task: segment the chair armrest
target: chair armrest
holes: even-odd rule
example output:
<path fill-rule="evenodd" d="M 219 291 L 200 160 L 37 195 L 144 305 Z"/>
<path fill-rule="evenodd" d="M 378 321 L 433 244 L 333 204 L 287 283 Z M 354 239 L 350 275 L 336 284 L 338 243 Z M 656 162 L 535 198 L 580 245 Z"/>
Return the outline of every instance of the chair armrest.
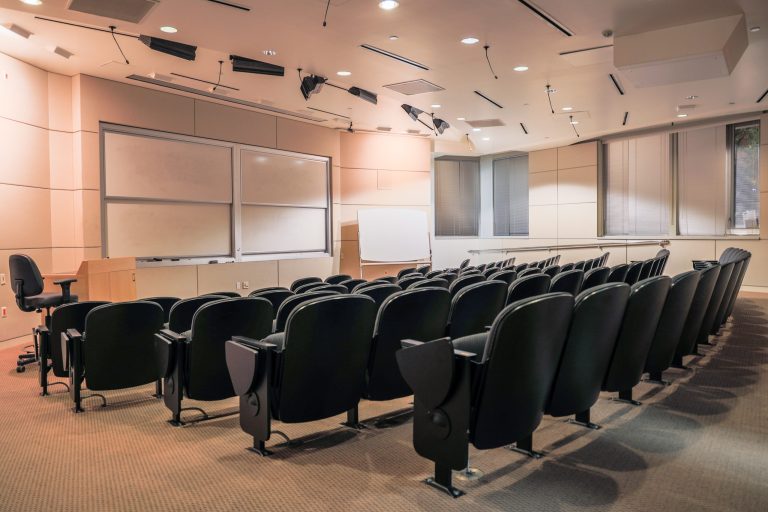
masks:
<path fill-rule="evenodd" d="M 246 337 L 240 336 L 234 336 L 231 341 L 241 344 L 250 348 L 264 350 L 273 350 L 277 349 L 277 345 L 261 341 Z"/>
<path fill-rule="evenodd" d="M 425 343 L 420 341 L 409 339 L 405 339 L 401 340 L 401 347 L 405 349 L 406 348 L 416 347 L 424 344 Z"/>
<path fill-rule="evenodd" d="M 57 280 L 53 283 L 60 286 L 62 291 L 62 298 L 65 303 L 70 301 L 71 297 L 71 284 L 78 281 L 72 278 L 68 279 Z"/>
<path fill-rule="evenodd" d="M 188 341 L 187 337 L 183 335 L 169 329 L 162 329 L 159 334 L 171 341 L 178 342 L 184 342 Z"/>
<path fill-rule="evenodd" d="M 67 338 L 74 341 L 79 340 L 77 341 L 82 341 L 83 337 L 81 333 L 76 329 L 67 329 L 65 333 L 64 334 Z"/>
<path fill-rule="evenodd" d="M 156 364 L 160 378 L 165 378 L 170 377 L 179 361 L 177 361 L 180 357 L 184 359 L 185 353 L 183 349 L 188 340 L 186 337 L 168 329 L 164 329 L 155 334 L 155 341 L 154 341 L 156 356 Z"/>
<path fill-rule="evenodd" d="M 71 278 L 67 279 L 55 280 L 53 283 L 56 285 L 69 285 L 72 283 L 77 282 L 77 279 L 74 278 Z"/>
<path fill-rule="evenodd" d="M 269 387 L 270 383 L 268 376 L 271 370 L 272 356 L 274 352 L 275 345 L 258 341 L 245 337 L 237 336 L 226 342 L 225 347 L 225 358 L 234 391 L 238 396 L 243 396 L 259 390 L 263 386 Z"/>
<path fill-rule="evenodd" d="M 413 392 L 415 397 L 429 410 L 436 408 L 449 398 L 453 384 L 456 362 L 454 358 L 454 350 L 449 337 L 445 337 L 425 343 L 414 342 L 410 343 L 414 340 L 404 340 L 400 342 L 411 345 L 396 352 L 396 359 L 402 376 Z"/>

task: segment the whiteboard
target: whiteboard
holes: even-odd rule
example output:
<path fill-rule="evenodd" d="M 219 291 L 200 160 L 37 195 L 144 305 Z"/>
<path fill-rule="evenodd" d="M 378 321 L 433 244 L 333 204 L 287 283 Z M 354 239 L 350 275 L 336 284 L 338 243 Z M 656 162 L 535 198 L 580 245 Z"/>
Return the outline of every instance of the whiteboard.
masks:
<path fill-rule="evenodd" d="M 394 262 L 424 260 L 430 258 L 430 239 L 427 215 L 424 211 L 405 209 L 378 209 L 362 209 L 358 211 L 358 221 L 360 254 L 361 260 L 379 262 Z"/>

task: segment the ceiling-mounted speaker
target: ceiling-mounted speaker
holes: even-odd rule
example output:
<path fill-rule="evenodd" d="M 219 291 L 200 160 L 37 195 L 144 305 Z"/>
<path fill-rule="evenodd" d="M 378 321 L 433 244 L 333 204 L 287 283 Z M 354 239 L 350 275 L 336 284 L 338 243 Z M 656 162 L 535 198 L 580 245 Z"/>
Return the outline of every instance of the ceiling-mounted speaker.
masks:
<path fill-rule="evenodd" d="M 139 40 L 151 49 L 163 53 L 187 60 L 194 61 L 196 57 L 196 46 L 185 44 L 150 36 L 140 35 Z"/>
<path fill-rule="evenodd" d="M 349 93 L 375 105 L 377 104 L 377 95 L 369 91 L 356 87 L 352 87 L 348 89 Z"/>
<path fill-rule="evenodd" d="M 230 55 L 230 59 L 232 62 L 232 68 L 234 72 L 240 72 L 276 76 L 284 76 L 284 67 L 261 61 L 234 55 Z"/>
<path fill-rule="evenodd" d="M 320 76 L 314 75 L 308 75 L 303 78 L 301 84 L 300 88 L 303 96 L 305 100 L 308 100 L 311 95 L 319 93 L 322 89 L 323 84 L 326 82 L 326 78 Z"/>

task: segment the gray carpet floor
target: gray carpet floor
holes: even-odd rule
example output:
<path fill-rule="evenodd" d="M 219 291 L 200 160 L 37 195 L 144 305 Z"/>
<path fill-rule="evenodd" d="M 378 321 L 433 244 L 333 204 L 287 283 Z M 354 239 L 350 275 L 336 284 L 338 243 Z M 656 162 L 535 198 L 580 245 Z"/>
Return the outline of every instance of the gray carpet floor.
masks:
<path fill-rule="evenodd" d="M 614 510 L 629 511 L 768 511 L 768 299 L 740 298 L 734 320 L 702 355 L 687 361 L 694 371 L 669 370 L 666 376 L 674 382 L 665 388 L 642 383 L 634 391 L 644 404 L 637 408 L 601 399 L 593 410 L 593 420 L 603 425 L 600 431 L 587 430 L 546 417 L 534 436 L 534 445 L 548 454 L 538 461 L 503 449 L 471 452 L 472 465 L 485 472 L 480 481 L 455 483 L 468 494 L 456 501 L 420 483 L 431 473 L 431 463 L 415 454 L 411 444 L 412 421 L 407 415 L 357 433 L 340 427 L 341 417 L 305 425 L 275 425 L 295 441 L 288 446 L 276 435 L 269 444 L 276 454 L 266 460 L 246 450 L 251 439 L 239 429 L 236 415 L 176 429 L 165 422 L 170 415 L 161 403 L 151 398 L 152 386 L 107 394 L 110 405 L 102 410 L 95 400 L 86 401 L 86 413 L 74 415 L 67 394 L 55 386 L 53 396 L 39 398 L 35 371 L 17 375 L 13 368 L 18 346 L 0 346 L 0 507 L 1 511 L 93 511 L 364 510 L 445 510 L 554 511 Z M 386 403 L 362 403 L 361 419 L 371 418 L 408 408 L 408 399 Z M 237 406 L 234 400 L 201 404 L 209 412 L 232 410 Z"/>

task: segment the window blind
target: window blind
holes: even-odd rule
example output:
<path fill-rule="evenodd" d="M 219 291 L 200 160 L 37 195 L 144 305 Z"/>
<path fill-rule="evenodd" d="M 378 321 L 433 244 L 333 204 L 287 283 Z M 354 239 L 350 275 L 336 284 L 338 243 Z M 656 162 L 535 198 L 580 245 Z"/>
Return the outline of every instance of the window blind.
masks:
<path fill-rule="evenodd" d="M 459 160 L 441 159 L 435 161 L 435 232 L 437 236 L 477 236 L 479 229 L 480 205 L 480 177 L 479 160 Z"/>
<path fill-rule="evenodd" d="M 494 236 L 505 236 L 528 235 L 529 227 L 528 164 L 528 157 L 512 157 L 493 160 L 493 198 Z"/>

